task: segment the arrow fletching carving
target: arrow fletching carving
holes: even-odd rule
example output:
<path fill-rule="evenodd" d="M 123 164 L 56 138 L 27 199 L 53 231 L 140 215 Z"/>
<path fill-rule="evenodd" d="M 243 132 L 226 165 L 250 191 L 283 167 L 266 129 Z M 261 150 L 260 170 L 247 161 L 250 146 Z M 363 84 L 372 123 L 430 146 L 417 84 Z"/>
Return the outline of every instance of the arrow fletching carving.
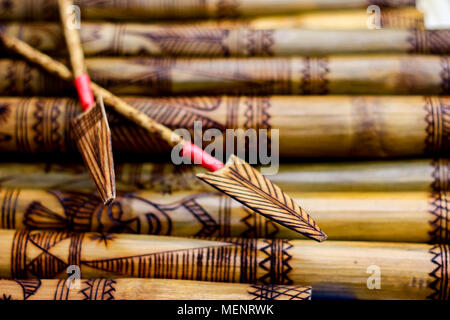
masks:
<path fill-rule="evenodd" d="M 287 195 L 277 186 L 255 169 L 243 160 L 233 155 L 232 155 L 226 164 L 225 167 L 214 172 L 208 173 L 197 174 L 197 177 L 265 217 L 317 241 L 324 241 L 327 237 L 325 233 L 321 230 L 314 220 Z"/>
<path fill-rule="evenodd" d="M 88 169 L 91 174 L 100 196 L 106 205 L 116 197 L 115 177 L 112 150 L 111 135 L 109 126 L 107 120 L 103 102 L 100 96 L 99 101 L 92 107 L 75 118 L 72 122 L 72 131 L 78 148 Z"/>

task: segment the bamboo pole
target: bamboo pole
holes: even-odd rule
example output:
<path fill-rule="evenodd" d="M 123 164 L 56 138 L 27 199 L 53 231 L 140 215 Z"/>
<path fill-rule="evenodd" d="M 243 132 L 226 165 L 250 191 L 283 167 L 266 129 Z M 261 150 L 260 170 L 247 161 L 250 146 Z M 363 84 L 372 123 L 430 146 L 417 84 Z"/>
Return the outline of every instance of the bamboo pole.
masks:
<path fill-rule="evenodd" d="M 448 56 L 399 55 L 377 56 L 333 56 L 318 58 L 299 57 L 287 58 L 228 58 L 204 59 L 169 58 L 165 59 L 155 58 L 90 58 L 86 60 L 89 72 L 93 80 L 116 94 L 131 95 L 144 95 L 243 94 L 300 94 L 304 95 L 327 94 L 450 94 L 448 83 L 449 76 L 449 63 Z M 69 86 L 22 61 L 0 59 L 0 95 L 60 95 L 73 92 Z"/>
<path fill-rule="evenodd" d="M 150 279 L 80 279 L 78 283 L 74 281 L 50 279 L 37 279 L 33 280 L 0 280 L 0 296 L 9 300 L 137 300 L 311 300 L 311 287 L 300 286 L 274 285 L 215 283 L 197 281 Z"/>
<path fill-rule="evenodd" d="M 449 190 L 448 181 L 449 164 L 447 158 L 433 160 L 427 159 L 344 162 L 318 163 L 283 163 L 276 174 L 271 175 L 271 180 L 288 192 L 373 192 L 414 191 L 431 192 L 437 190 Z M 169 193 L 180 191 L 193 191 L 200 192 L 211 191 L 210 187 L 197 179 L 194 175 L 203 172 L 202 168 L 184 165 L 178 166 L 168 163 L 141 163 L 116 163 L 116 176 L 117 188 L 123 192 L 137 191 L 142 190 Z M 0 166 L 0 185 L 5 188 L 76 190 L 94 191 L 95 188 L 83 166 L 77 163 L 39 162 L 28 163 L 2 162 Z"/>
<path fill-rule="evenodd" d="M 311 30 L 295 28 L 260 28 L 228 26 L 172 25 L 92 23 L 84 22 L 80 30 L 84 53 L 88 56 L 155 56 L 168 57 L 173 56 L 214 57 L 290 56 L 371 53 L 441 54 L 450 54 L 450 30 L 376 30 Z M 59 24 L 9 24 L 3 26 L 3 32 L 9 36 L 18 37 L 42 51 L 53 54 L 62 54 L 65 48 Z"/>
<path fill-rule="evenodd" d="M 340 9 L 348 9 L 352 8 L 365 9 L 372 4 L 378 5 L 383 8 L 388 7 L 415 7 L 415 0 L 336 0 L 332 1 L 326 0 L 285 0 L 281 1 L 263 0 L 208 0 L 204 1 L 178 0 L 167 3 L 167 0 L 142 1 L 130 0 L 104 0 L 98 3 L 87 0 L 79 0 L 74 2 L 80 7 L 83 19 L 107 19 L 122 20 L 137 19 L 141 20 L 171 18 L 232 18 L 250 16 L 281 14 L 290 14 L 307 10 Z M 57 18 L 57 0 L 3 0 L 7 5 L 0 13 L 0 20 L 13 20 L 22 19 L 45 20 Z"/>
<path fill-rule="evenodd" d="M 356 9 L 352 10 L 329 10 L 311 11 L 293 15 L 256 17 L 251 19 L 241 20 L 228 20 L 210 21 L 199 23 L 200 25 L 225 26 L 234 26 L 240 24 L 254 28 L 301 28 L 313 30 L 355 30 L 368 28 L 367 22 L 369 17 L 365 9 Z M 380 24 L 382 29 L 425 29 L 424 18 L 424 14 L 420 11 L 414 8 L 404 8 L 400 9 L 385 9 L 381 10 Z"/>
<path fill-rule="evenodd" d="M 169 128 L 184 128 L 193 129 L 194 121 L 200 121 L 203 130 L 215 128 L 223 132 L 223 136 L 218 138 L 226 146 L 226 129 L 267 129 L 271 135 L 274 129 L 278 129 L 279 139 L 271 138 L 271 144 L 268 148 L 279 148 L 280 157 L 310 157 L 334 158 L 340 157 L 381 158 L 429 155 L 447 155 L 449 150 L 449 97 L 357 97 L 345 96 L 323 97 L 275 96 L 270 97 L 213 97 L 147 98 L 139 97 L 128 98 L 124 100 Z M 80 112 L 77 103 L 71 99 L 47 98 L 13 98 L 1 97 L 0 104 L 2 109 L 0 135 L 0 151 L 25 153 L 74 151 L 73 142 L 69 135 L 70 131 L 69 122 Z M 113 147 L 117 152 L 159 155 L 169 152 L 168 144 L 110 111 L 108 117 L 111 126 Z M 235 146 L 242 144 L 244 137 L 241 132 Z M 210 143 L 205 141 L 204 146 Z"/>
<path fill-rule="evenodd" d="M 3 209 L 0 213 L 0 228 L 11 229 L 38 229 L 62 231 L 148 234 L 178 236 L 268 238 L 305 239 L 305 237 L 292 230 L 282 227 L 246 208 L 238 202 L 214 191 L 182 191 L 165 194 L 150 191 L 128 192 L 119 192 L 115 201 L 108 205 L 104 205 L 99 196 L 89 191 L 77 190 L 8 189 L 4 188 L 0 190 L 0 204 Z M 447 190 L 437 190 L 431 193 L 422 191 L 408 192 L 297 192 L 291 193 L 293 199 L 304 206 L 317 220 L 327 233 L 330 240 L 374 241 L 432 243 L 450 243 L 450 230 L 447 224 L 449 217 L 448 202 L 450 198 Z"/>
<path fill-rule="evenodd" d="M 447 245 L 409 244 L 328 241 L 320 244 L 303 240 L 248 240 L 236 238 L 216 241 L 158 236 L 63 233 L 48 233 L 41 231 L 19 232 L 0 230 L 0 276 L 4 278 L 67 278 L 66 268 L 70 265 L 79 266 L 82 278 L 98 278 L 102 277 L 121 278 L 139 277 L 228 282 L 304 285 L 312 285 L 316 297 L 330 296 L 360 299 L 449 299 L 448 278 L 449 249 Z"/>

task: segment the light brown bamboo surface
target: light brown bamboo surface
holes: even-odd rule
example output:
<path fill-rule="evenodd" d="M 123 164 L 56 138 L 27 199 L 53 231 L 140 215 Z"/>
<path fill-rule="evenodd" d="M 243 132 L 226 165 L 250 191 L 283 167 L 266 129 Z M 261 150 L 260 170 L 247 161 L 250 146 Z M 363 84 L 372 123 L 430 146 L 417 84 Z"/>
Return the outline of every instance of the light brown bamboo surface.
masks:
<path fill-rule="evenodd" d="M 370 16 L 368 14 L 366 9 L 355 9 L 351 10 L 331 10 L 309 11 L 296 14 L 273 16 L 255 17 L 248 19 L 213 20 L 203 21 L 195 21 L 198 26 L 218 26 L 222 27 L 245 26 L 255 28 L 301 28 L 313 30 L 359 30 L 368 28 L 367 22 Z M 399 9 L 385 9 L 381 10 L 380 22 L 383 29 L 425 29 L 424 18 L 424 14 L 420 11 L 414 8 L 403 8 Z M 171 23 L 176 23 L 176 21 L 171 21 Z"/>
<path fill-rule="evenodd" d="M 450 54 L 450 30 L 347 30 L 311 30 L 296 28 L 285 28 L 279 27 L 266 29 L 246 27 L 218 27 L 195 25 L 172 25 L 89 23 L 84 22 L 80 31 L 84 53 L 88 56 L 149 56 L 174 57 L 178 56 L 207 57 L 222 57 L 285 56 L 376 53 Z M 17 37 L 38 49 L 54 55 L 64 55 L 66 51 L 64 38 L 59 24 L 26 24 L 14 23 L 0 26 L 8 36 Z"/>
<path fill-rule="evenodd" d="M 89 73 L 93 81 L 116 94 L 123 95 L 183 95 L 206 94 L 210 95 L 225 94 L 287 94 L 318 95 L 331 94 L 450 94 L 449 79 L 449 63 L 448 56 L 417 55 L 365 55 L 361 56 L 333 56 L 318 58 L 299 57 L 259 58 L 125 58 L 90 58 L 86 60 Z M 61 95 L 73 92 L 71 86 L 20 60 L 0 59 L 0 95 Z"/>
<path fill-rule="evenodd" d="M 275 148 L 278 140 L 280 157 L 366 157 L 377 158 L 426 155 L 447 155 L 449 148 L 449 135 L 450 113 L 448 97 L 395 96 L 385 97 L 356 97 L 346 96 L 324 97 L 277 96 L 269 97 L 247 97 L 144 98 L 140 97 L 127 98 L 126 101 L 167 127 L 192 129 L 195 121 L 200 121 L 203 131 L 215 128 L 224 132 L 228 129 L 264 129 L 271 130 L 278 129 L 279 139 L 271 139 L 270 148 Z M 79 105 L 75 100 L 55 98 L 15 98 L 1 97 L 1 103 L 0 151 L 25 153 L 75 151 L 70 134 L 70 122 L 79 112 Z M 112 133 L 112 141 L 115 152 L 168 155 L 170 150 L 166 143 L 110 111 L 108 117 Z M 241 131 L 239 141 L 243 143 L 244 136 Z M 216 141 L 226 141 L 226 134 Z M 205 141 L 204 146 L 210 143 Z"/>
<path fill-rule="evenodd" d="M 311 287 L 288 285 L 279 285 L 214 283 L 210 282 L 200 281 L 154 279 L 130 279 L 80 279 L 79 283 L 63 279 L 0 280 L 0 296 L 9 300 L 311 300 Z"/>
<path fill-rule="evenodd" d="M 24 279 L 29 278 L 67 278 L 66 268 L 70 265 L 79 266 L 82 278 L 127 278 L 131 277 L 177 279 L 206 281 L 300 285 L 312 285 L 316 296 L 328 296 L 363 299 L 449 299 L 448 277 L 449 249 L 447 245 L 409 244 L 400 243 L 327 241 L 320 243 L 304 240 L 231 239 L 207 240 L 158 236 L 88 233 L 50 233 L 41 231 L 21 232 L 3 229 L 0 233 L 0 276 L 4 278 Z M 367 285 L 379 274 L 381 289 L 369 289 Z"/>
<path fill-rule="evenodd" d="M 326 191 L 345 192 L 349 191 L 360 192 L 371 192 L 414 191 L 431 192 L 437 190 L 449 190 L 449 163 L 447 158 L 433 160 L 427 159 L 370 161 L 319 163 L 281 163 L 278 172 L 270 176 L 270 180 L 287 192 L 319 192 Z M 205 171 L 198 166 L 182 165 L 177 166 L 169 163 L 155 163 L 141 162 L 139 163 L 116 163 L 116 176 L 117 188 L 124 192 L 129 192 L 142 190 L 166 193 L 181 191 L 192 191 L 203 192 L 212 190 L 209 186 L 196 178 L 196 174 Z M 95 188 L 84 167 L 80 164 L 75 163 L 47 162 L 20 163 L 14 162 L 1 162 L 0 167 L 0 186 L 7 188 L 38 189 L 81 190 L 93 192 Z"/>
<path fill-rule="evenodd" d="M 113 19 L 118 20 L 141 19 L 184 18 L 234 18 L 238 17 L 280 14 L 290 14 L 305 10 L 342 9 L 359 8 L 365 10 L 369 5 L 374 4 L 383 7 L 415 7 L 415 0 L 335 0 L 331 1 L 327 0 L 245 0 L 177 0 L 173 1 L 161 0 L 146 1 L 134 0 L 106 0 L 94 2 L 90 0 L 79 0 L 74 2 L 80 7 L 83 19 Z M 44 20 L 57 18 L 57 0 L 2 0 L 0 3 L 4 9 L 0 12 L 0 20 L 10 20 L 23 19 Z"/>
<path fill-rule="evenodd" d="M 117 197 L 110 205 L 104 205 L 102 199 L 92 192 L 80 190 L 65 191 L 55 190 L 4 188 L 0 190 L 0 228 L 11 229 L 39 229 L 61 231 L 149 234 L 179 236 L 269 238 L 305 239 L 302 235 L 261 216 L 216 191 L 182 191 L 164 194 L 151 191 L 127 192 L 119 192 Z M 291 193 L 292 198 L 304 208 L 320 225 L 330 240 L 353 240 L 401 242 L 446 243 L 450 241 L 448 202 L 450 198 L 446 190 L 437 190 L 431 193 L 422 191 L 410 192 L 299 192 Z"/>

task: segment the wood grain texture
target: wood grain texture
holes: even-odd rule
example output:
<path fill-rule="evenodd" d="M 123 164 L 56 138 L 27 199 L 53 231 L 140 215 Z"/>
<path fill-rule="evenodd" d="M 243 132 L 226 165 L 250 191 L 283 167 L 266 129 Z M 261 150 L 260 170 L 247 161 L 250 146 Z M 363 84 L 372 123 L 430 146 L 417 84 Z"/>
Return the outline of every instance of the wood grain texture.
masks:
<path fill-rule="evenodd" d="M 203 282 L 198 281 L 147 279 L 81 279 L 78 289 L 75 283 L 66 280 L 36 279 L 34 280 L 0 280 L 0 300 L 111 300 L 311 300 L 311 287 L 301 286 L 275 285 L 255 285 Z"/>
<path fill-rule="evenodd" d="M 137 19 L 141 20 L 171 18 L 233 18 L 245 16 L 253 16 L 279 14 L 291 14 L 299 11 L 310 10 L 361 8 L 365 10 L 369 5 L 374 4 L 383 7 L 415 7 L 415 0 L 340 0 L 336 1 L 322 0 L 310 0 L 306 1 L 290 0 L 281 1 L 259 0 L 169 0 L 148 1 L 124 0 L 120 1 L 112 0 L 94 1 L 90 0 L 78 0 L 74 2 L 81 7 L 81 13 L 85 19 L 109 19 L 122 20 Z M 30 19 L 37 20 L 57 19 L 57 0 L 1 0 L 0 6 L 4 8 L 0 14 L 0 20 Z"/>
<path fill-rule="evenodd" d="M 305 239 L 302 235 L 261 216 L 239 203 L 216 191 L 181 191 L 163 194 L 146 190 L 127 192 L 119 192 L 117 197 L 110 205 L 104 205 L 100 197 L 95 193 L 85 190 L 1 188 L 0 193 L 0 228 L 9 229 L 41 229 L 61 231 L 146 234 L 177 236 Z M 430 243 L 450 243 L 449 227 L 445 224 L 449 217 L 448 190 L 387 192 L 363 192 L 358 190 L 351 192 L 325 192 L 291 191 L 290 195 L 296 203 L 301 203 L 310 215 L 316 219 L 327 233 L 329 240 L 407 242 Z"/>
<path fill-rule="evenodd" d="M 211 173 L 198 174 L 197 177 L 258 213 L 271 220 L 281 225 L 298 232 L 310 238 L 320 242 L 326 240 L 327 236 L 305 210 L 299 207 L 297 203 L 257 170 L 253 168 L 243 160 L 233 155 L 232 155 L 224 168 Z"/>
<path fill-rule="evenodd" d="M 447 158 L 433 160 L 429 159 L 340 162 L 322 163 L 281 163 L 277 174 L 270 175 L 270 179 L 287 192 L 399 192 L 431 192 L 435 190 L 449 190 L 448 179 L 450 166 Z M 199 192 L 212 191 L 211 187 L 196 178 L 197 173 L 204 172 L 203 168 L 186 165 L 179 166 L 168 163 L 158 163 L 144 162 L 126 163 L 120 162 L 115 164 L 117 190 L 122 192 L 151 191 L 166 194 L 181 191 L 194 191 Z M 70 191 L 78 190 L 95 191 L 95 186 L 84 168 L 80 163 L 70 162 L 46 162 L 20 163 L 3 161 L 0 165 L 0 186 L 7 188 L 62 190 Z"/>
<path fill-rule="evenodd" d="M 225 282 L 295 285 L 311 285 L 317 297 L 336 297 L 360 299 L 448 299 L 448 269 L 449 249 L 447 245 L 407 244 L 400 243 L 327 241 L 321 244 L 306 240 L 228 239 L 211 240 L 189 239 L 159 236 L 52 233 L 38 231 L 28 232 L 0 231 L 0 276 L 4 278 L 57 278 L 65 279 L 67 266 L 73 264 L 80 266 L 82 278 L 157 278 Z M 371 290 L 367 288 L 367 281 L 372 274 L 366 272 L 369 266 L 379 266 L 381 274 L 381 290 Z"/>
<path fill-rule="evenodd" d="M 114 200 L 116 193 L 115 175 L 114 168 L 114 163 L 112 151 L 111 134 L 104 108 L 103 102 L 101 100 L 92 107 L 75 118 L 72 123 L 72 127 L 74 138 L 76 144 L 91 175 L 103 202 L 107 204 Z"/>
<path fill-rule="evenodd" d="M 403 94 L 445 95 L 450 93 L 449 80 L 449 61 L 447 56 L 408 55 L 363 55 L 359 56 L 331 56 L 319 58 L 300 57 L 242 58 L 123 58 L 88 58 L 86 61 L 91 79 L 115 94 L 132 95 L 183 95 L 254 94 L 271 95 L 276 94 L 305 95 L 346 94 L 374 94 L 378 95 Z M 0 81 L 0 95 L 61 95 L 74 92 L 69 85 L 65 85 L 21 61 L 4 59 L 0 59 L 0 67 L 2 77 Z M 27 72 L 27 77 L 23 78 L 23 72 Z"/>
<path fill-rule="evenodd" d="M 201 122 L 203 130 L 216 129 L 221 130 L 224 147 L 227 140 L 226 129 L 254 129 L 279 130 L 279 155 L 284 158 L 386 158 L 412 156 L 445 156 L 449 150 L 449 97 L 376 97 L 358 96 L 308 97 L 292 96 L 256 97 L 252 96 L 228 97 L 182 97 L 160 98 L 127 97 L 123 100 L 138 113 L 143 113 L 171 129 L 182 128 L 193 129 L 193 121 Z M 74 142 L 70 135 L 70 122 L 79 112 L 79 106 L 74 99 L 58 98 L 14 98 L 0 97 L 0 104 L 4 110 L 0 132 L 4 138 L 0 140 L 0 151 L 25 153 L 75 151 Z M 160 156 L 169 152 L 169 147 L 165 141 L 125 120 L 117 112 L 109 111 L 107 115 L 111 129 L 113 149 L 119 152 Z M 241 134 L 236 139 L 235 147 L 246 137 Z M 269 136 L 270 148 L 275 141 Z M 210 143 L 204 141 L 204 148 Z"/>
<path fill-rule="evenodd" d="M 114 56 L 209 57 L 237 57 L 323 55 L 336 54 L 385 53 L 433 54 L 442 55 L 450 53 L 450 30 L 362 30 L 311 30 L 296 28 L 254 28 L 246 26 L 238 26 L 164 25 L 95 23 L 84 22 L 80 31 L 85 54 L 89 56 Z M 17 37 L 48 53 L 61 55 L 65 46 L 63 38 L 57 24 L 14 24 L 0 26 L 6 34 Z"/>

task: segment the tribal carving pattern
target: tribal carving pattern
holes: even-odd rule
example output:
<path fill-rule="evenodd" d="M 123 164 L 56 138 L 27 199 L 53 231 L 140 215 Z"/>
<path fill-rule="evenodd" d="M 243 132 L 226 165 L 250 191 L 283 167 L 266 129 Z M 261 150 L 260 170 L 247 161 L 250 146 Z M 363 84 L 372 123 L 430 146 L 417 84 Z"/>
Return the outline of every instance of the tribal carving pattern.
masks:
<path fill-rule="evenodd" d="M 73 88 L 66 83 L 57 79 L 56 77 L 48 75 L 36 67 L 32 66 L 23 60 L 18 60 L 2 59 L 0 62 L 0 71 L 2 78 L 0 85 L 1 94 L 5 96 L 22 96 L 45 95 L 50 95 L 50 94 L 58 96 L 62 95 L 66 95 L 73 92 Z"/>
<path fill-rule="evenodd" d="M 0 289 L 2 285 L 2 282 L 9 283 L 13 283 L 17 286 L 19 290 L 13 290 L 17 288 L 15 288 L 8 290 L 4 292 L 0 292 L 0 300 L 26 300 L 32 296 L 35 295 L 41 286 L 41 279 L 19 280 L 0 280 Z"/>
<path fill-rule="evenodd" d="M 99 253 L 97 259 L 84 259 L 81 254 L 83 242 L 92 241 L 81 234 L 34 231 L 16 231 L 12 245 L 11 272 L 12 278 L 58 278 L 64 276 L 65 269 L 70 265 L 79 265 L 83 274 L 83 268 L 88 268 L 90 273 L 95 272 L 127 277 L 156 278 L 252 283 L 277 284 L 293 284 L 288 274 L 291 270 L 290 261 L 292 255 L 288 252 L 293 246 L 286 240 L 266 240 L 259 242 L 255 239 L 230 238 L 226 239 L 217 239 L 207 246 L 157 252 L 153 248 L 152 253 L 108 258 L 109 247 L 97 247 L 97 250 L 105 250 Z M 90 283 L 84 290 L 85 297 L 92 297 L 92 293 L 89 288 L 100 284 Z M 110 288 L 101 294 L 111 294 L 113 287 L 110 283 Z M 111 238 L 112 243 L 118 240 Z"/>
<path fill-rule="evenodd" d="M 409 51 L 410 53 L 425 54 L 438 54 L 443 55 L 447 54 L 450 46 L 450 30 L 422 30 L 416 29 L 410 31 L 410 35 L 408 38 L 408 42 L 410 43 L 411 47 Z"/>
<path fill-rule="evenodd" d="M 34 138 L 35 148 L 40 152 L 50 152 L 59 151 L 60 146 L 64 145 L 60 131 L 60 122 L 61 110 L 61 100 L 54 100 L 54 103 L 50 106 L 45 106 L 45 102 L 40 99 L 34 104 L 35 110 L 33 114 L 33 124 L 31 128 Z"/>
<path fill-rule="evenodd" d="M 248 293 L 254 296 L 253 300 L 311 300 L 311 288 L 298 286 L 290 286 L 268 285 L 252 285 Z"/>
<path fill-rule="evenodd" d="M 94 279 L 88 280 L 83 282 L 83 286 L 84 288 L 79 291 L 85 297 L 84 300 L 114 300 L 114 294 L 116 281 L 112 279 Z"/>
<path fill-rule="evenodd" d="M 105 206 L 99 197 L 90 193 L 59 191 L 47 191 L 58 201 L 60 208 L 50 207 L 37 200 L 30 203 L 25 210 L 22 223 L 27 228 L 31 230 L 39 229 L 43 230 L 110 233 L 122 233 L 210 237 L 215 236 L 223 237 L 236 236 L 247 238 L 276 238 L 280 230 L 279 226 L 274 222 L 259 215 L 235 202 L 231 199 L 218 193 L 195 193 L 169 203 L 158 203 L 136 193 L 119 194 L 115 201 Z M 4 189 L 0 193 L 2 205 L 0 227 L 10 229 L 14 229 L 15 220 L 19 218 L 16 208 L 20 193 L 19 189 Z M 235 217 L 242 217 L 239 222 L 234 222 L 235 230 L 231 230 L 231 220 Z M 188 232 L 183 227 L 188 223 L 193 228 Z"/>
<path fill-rule="evenodd" d="M 433 181 L 431 185 L 431 189 L 435 192 L 446 191 L 444 192 L 450 191 L 449 180 L 450 182 L 450 176 L 449 171 L 450 167 L 449 158 L 440 158 L 432 161 L 432 165 L 433 171 L 432 175 Z"/>
<path fill-rule="evenodd" d="M 197 174 L 197 177 L 241 203 L 267 218 L 272 220 L 281 225 L 316 240 L 321 241 L 326 240 L 326 235 L 322 232 L 314 220 L 287 195 L 277 186 L 250 165 L 236 156 L 232 155 L 229 159 L 225 167 L 213 173 L 207 173 Z M 247 190 L 253 190 L 252 194 Z"/>
<path fill-rule="evenodd" d="M 0 195 L 2 196 L 0 199 L 0 227 L 7 229 L 15 229 L 15 216 L 17 205 L 18 199 L 20 195 L 20 189 L 0 189 Z"/>
<path fill-rule="evenodd" d="M 432 218 L 430 222 L 432 229 L 429 233 L 430 235 L 430 243 L 448 243 L 450 240 L 450 229 L 449 222 L 450 218 L 449 213 L 449 202 L 450 198 L 447 191 L 434 191 L 431 197 L 430 202 L 431 207 L 430 212 L 432 214 Z"/>
<path fill-rule="evenodd" d="M 428 286 L 432 291 L 433 293 L 427 297 L 428 299 L 439 300 L 450 300 L 449 272 L 450 258 L 450 249 L 448 245 L 444 244 L 438 244 L 440 245 L 435 245 L 428 251 L 432 256 L 431 261 L 434 266 L 434 268 L 430 274 L 431 280 Z"/>
<path fill-rule="evenodd" d="M 0 124 L 2 124 L 6 122 L 11 113 L 11 109 L 9 105 L 10 104 L 0 104 Z M 0 144 L 3 142 L 10 141 L 12 138 L 13 137 L 9 134 L 0 132 Z"/>
<path fill-rule="evenodd" d="M 139 70 L 125 78 L 121 75 L 97 69 L 91 70 L 92 77 L 97 82 L 117 94 L 136 94 L 144 92 L 148 95 L 157 95 L 190 94 L 194 93 L 211 95 L 218 94 L 263 94 L 292 93 L 291 80 L 291 60 L 284 58 L 235 59 L 232 64 L 229 59 L 205 59 L 197 60 L 193 59 L 155 58 L 136 58 L 125 61 L 132 69 Z M 194 81 L 199 81 L 204 85 L 191 88 L 183 88 L 180 93 L 171 76 L 179 73 L 185 74 Z"/>
<path fill-rule="evenodd" d="M 382 10 L 381 15 L 381 24 L 382 28 L 403 29 L 418 29 L 420 30 L 425 29 L 424 21 L 422 17 L 410 16 L 405 13 L 400 14 L 387 10 Z"/>
<path fill-rule="evenodd" d="M 76 292 L 81 296 L 82 300 L 114 300 L 115 286 L 117 282 L 112 279 L 90 279 L 82 282 L 81 289 Z M 71 290 L 75 290 L 73 288 L 69 288 L 68 284 L 68 280 L 62 279 L 58 281 L 54 295 L 54 300 L 69 300 Z"/>
<path fill-rule="evenodd" d="M 397 7 L 410 6 L 415 7 L 416 5 L 416 0 L 367 0 L 367 4 L 370 5 L 377 5 L 381 7 Z"/>
<path fill-rule="evenodd" d="M 148 99 L 128 98 L 128 102 L 157 121 L 171 128 L 185 128 L 190 129 L 192 134 L 194 120 L 201 122 L 203 130 L 212 129 L 217 129 L 224 133 L 226 128 L 261 129 L 270 129 L 270 113 L 271 101 L 269 97 L 252 97 L 177 97 Z M 17 99 L 12 103 L 0 105 L 0 123 L 7 123 L 10 131 L 0 132 L 0 150 L 30 153 L 38 151 L 42 152 L 75 151 L 75 141 L 72 135 L 71 122 L 80 112 L 79 105 L 73 99 L 45 98 Z M 124 119 L 113 111 L 109 111 L 107 115 L 111 129 L 113 148 L 120 152 L 152 154 L 161 153 L 170 149 L 167 143 Z M 96 122 L 99 116 L 99 112 L 90 114 L 98 116 L 91 121 Z"/>
<path fill-rule="evenodd" d="M 448 104 L 447 100 L 443 98 L 434 98 L 428 97 L 426 100 L 425 109 L 427 113 L 425 120 L 427 124 L 426 130 L 427 136 L 425 142 L 425 151 L 428 155 L 439 156 L 446 156 L 450 150 L 450 104 Z"/>
<path fill-rule="evenodd" d="M 310 58 L 308 57 L 303 59 L 303 67 L 301 71 L 302 78 L 301 79 L 300 90 L 301 94 L 308 95 L 316 94 L 319 95 L 326 95 L 329 91 L 328 87 L 329 81 L 327 78 L 329 72 L 328 59 L 326 58 Z"/>
<path fill-rule="evenodd" d="M 442 69 L 440 73 L 441 79 L 441 94 L 446 95 L 450 94 L 450 62 L 449 58 L 444 56 L 445 57 L 441 57 L 440 64 Z"/>
<path fill-rule="evenodd" d="M 217 3 L 216 15 L 219 19 L 224 18 L 237 18 L 241 15 L 239 9 L 240 4 L 240 0 L 218 0 Z"/>
<path fill-rule="evenodd" d="M 224 40 L 226 40 L 229 34 L 229 30 L 214 28 L 197 28 L 166 27 L 153 31 L 134 31 L 128 30 L 124 32 L 128 35 L 142 37 L 149 40 L 148 49 L 144 46 L 137 52 L 141 55 L 154 55 L 156 45 L 158 54 L 164 56 L 195 56 L 199 55 L 204 56 L 230 56 L 230 49 Z M 115 47 L 121 47 L 121 44 Z"/>
<path fill-rule="evenodd" d="M 70 233 L 60 232 L 62 233 L 50 232 L 45 233 L 39 232 L 18 231 L 14 236 L 11 255 L 11 272 L 12 278 L 22 279 L 33 278 L 54 278 L 65 272 L 68 266 L 73 265 L 80 265 L 81 244 L 83 239 L 83 234 Z M 62 245 L 69 247 L 65 258 L 55 256 L 52 252 L 55 248 Z"/>

